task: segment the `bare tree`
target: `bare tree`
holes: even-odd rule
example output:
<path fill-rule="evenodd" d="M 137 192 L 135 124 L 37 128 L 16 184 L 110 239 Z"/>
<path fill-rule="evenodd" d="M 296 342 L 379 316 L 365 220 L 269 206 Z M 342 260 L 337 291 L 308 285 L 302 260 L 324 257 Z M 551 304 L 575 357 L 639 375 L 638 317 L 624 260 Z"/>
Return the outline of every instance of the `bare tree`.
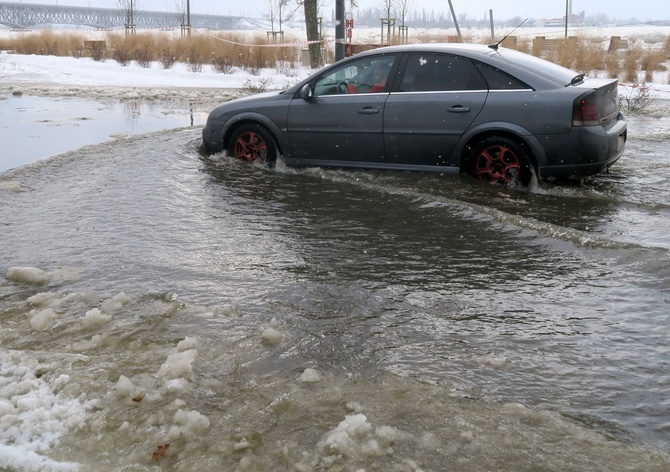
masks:
<path fill-rule="evenodd" d="M 181 26 L 182 38 L 186 30 L 190 28 L 190 24 L 186 24 L 190 22 L 190 18 L 187 18 L 187 0 L 175 0 L 175 9 L 177 18 Z M 188 33 L 190 36 L 190 29 Z"/>
<path fill-rule="evenodd" d="M 271 27 L 271 31 L 274 32 L 274 26 L 277 16 L 278 0 L 266 0 L 266 12 L 263 16 L 270 21 Z"/>
<path fill-rule="evenodd" d="M 389 45 L 391 41 L 391 36 L 393 29 L 394 25 L 394 21 L 391 19 L 391 15 L 394 9 L 396 8 L 397 0 L 378 0 L 381 2 L 379 4 L 386 16 L 382 21 L 382 44 L 383 42 L 383 26 L 386 22 L 387 30 L 386 41 Z"/>
<path fill-rule="evenodd" d="M 290 0 L 277 0 L 278 4 L 278 14 L 279 28 L 282 32 L 283 22 L 292 20 L 299 7 L 300 6 L 296 6 L 291 9 L 290 6 Z"/>
<path fill-rule="evenodd" d="M 409 13 L 409 12 L 413 10 L 416 4 L 416 0 L 397 0 L 397 7 L 398 15 L 400 18 L 401 26 L 405 27 L 405 20 Z"/>
<path fill-rule="evenodd" d="M 310 59 L 310 64 L 311 68 L 318 68 L 321 64 L 321 44 L 318 42 L 321 40 L 319 28 L 319 16 L 318 12 L 323 0 L 297 0 L 297 5 L 303 7 L 306 29 L 306 33 L 307 39 L 310 43 L 308 47 Z"/>
<path fill-rule="evenodd" d="M 117 0 L 117 4 L 123 15 L 125 24 L 126 32 L 130 32 L 134 34 L 136 26 L 135 19 L 136 15 L 136 11 L 138 8 L 138 0 Z"/>
<path fill-rule="evenodd" d="M 391 15 L 396 6 L 397 2 L 397 0 L 379 0 L 379 5 L 385 13 L 385 18 L 391 18 Z"/>
<path fill-rule="evenodd" d="M 310 65 L 312 69 L 319 68 L 321 61 L 321 47 L 320 43 L 314 41 L 320 41 L 319 33 L 318 14 L 318 7 L 317 0 L 304 0 L 303 5 L 305 19 L 307 40 L 310 41 L 309 47 Z"/>
<path fill-rule="evenodd" d="M 292 19 L 294 15 L 299 7 L 299 4 L 292 9 L 290 7 L 290 0 L 266 0 L 267 11 L 264 17 L 270 20 L 271 26 L 271 31 L 274 31 L 275 22 L 277 22 L 279 27 L 279 31 L 283 32 L 283 23 Z"/>
<path fill-rule="evenodd" d="M 181 25 L 185 25 L 186 21 L 186 0 L 179 0 L 175 1 L 175 7 L 176 15 Z"/>

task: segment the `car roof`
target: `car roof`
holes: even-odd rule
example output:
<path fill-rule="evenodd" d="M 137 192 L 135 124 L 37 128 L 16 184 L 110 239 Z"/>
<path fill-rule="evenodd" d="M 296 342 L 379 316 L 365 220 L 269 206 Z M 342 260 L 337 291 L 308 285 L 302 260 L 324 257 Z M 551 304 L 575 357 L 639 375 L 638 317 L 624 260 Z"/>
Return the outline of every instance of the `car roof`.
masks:
<path fill-rule="evenodd" d="M 351 57 L 362 57 L 380 54 L 423 52 L 430 52 L 449 53 L 480 60 L 494 66 L 497 66 L 523 80 L 530 80 L 529 74 L 542 82 L 565 87 L 575 77 L 576 72 L 554 63 L 516 50 L 497 46 L 493 47 L 484 44 L 466 43 L 420 43 L 416 44 L 383 47 L 362 52 Z"/>
<path fill-rule="evenodd" d="M 369 50 L 356 54 L 357 57 L 382 53 L 415 52 L 421 51 L 444 52 L 449 52 L 462 54 L 467 52 L 477 55 L 487 55 L 491 53 L 496 53 L 493 49 L 483 44 L 467 43 L 419 43 L 417 44 L 412 44 L 391 46 L 387 46 Z"/>

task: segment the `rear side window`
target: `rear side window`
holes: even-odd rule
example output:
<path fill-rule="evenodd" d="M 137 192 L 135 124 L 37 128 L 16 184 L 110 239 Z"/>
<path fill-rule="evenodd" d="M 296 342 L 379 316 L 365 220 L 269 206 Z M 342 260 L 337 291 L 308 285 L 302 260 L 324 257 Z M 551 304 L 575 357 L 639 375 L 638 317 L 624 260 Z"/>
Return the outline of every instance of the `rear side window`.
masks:
<path fill-rule="evenodd" d="M 531 88 L 524 83 L 497 68 L 492 67 L 478 62 L 476 65 L 477 70 L 481 73 L 488 86 L 489 90 L 514 90 L 529 89 Z"/>
<path fill-rule="evenodd" d="M 427 54 L 411 54 L 408 59 L 400 85 L 400 92 L 431 91 L 450 91 L 487 90 L 486 84 L 472 62 L 466 58 L 444 54 L 425 53 Z"/>

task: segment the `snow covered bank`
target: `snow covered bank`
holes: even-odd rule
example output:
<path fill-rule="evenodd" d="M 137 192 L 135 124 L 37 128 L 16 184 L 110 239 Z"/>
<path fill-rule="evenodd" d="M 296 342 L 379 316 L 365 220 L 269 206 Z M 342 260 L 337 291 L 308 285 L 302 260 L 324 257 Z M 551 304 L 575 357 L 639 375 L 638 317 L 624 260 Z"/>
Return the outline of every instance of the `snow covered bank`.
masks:
<path fill-rule="evenodd" d="M 283 89 L 309 74 L 307 68 L 295 72 L 294 78 L 270 69 L 262 70 L 258 77 L 238 69 L 232 74 L 216 73 L 211 66 L 203 66 L 202 72 L 190 72 L 184 64 L 176 64 L 172 69 L 163 69 L 157 62 L 150 68 L 143 68 L 134 63 L 122 67 L 115 61 L 96 62 L 90 58 L 82 58 L 9 54 L 3 51 L 0 55 L 0 80 L 4 85 L 0 91 L 5 94 L 15 90 L 38 95 L 72 96 L 97 98 L 102 96 L 123 98 L 172 99 L 200 100 L 214 103 L 232 98 L 244 92 L 244 88 L 262 81 L 270 88 Z"/>

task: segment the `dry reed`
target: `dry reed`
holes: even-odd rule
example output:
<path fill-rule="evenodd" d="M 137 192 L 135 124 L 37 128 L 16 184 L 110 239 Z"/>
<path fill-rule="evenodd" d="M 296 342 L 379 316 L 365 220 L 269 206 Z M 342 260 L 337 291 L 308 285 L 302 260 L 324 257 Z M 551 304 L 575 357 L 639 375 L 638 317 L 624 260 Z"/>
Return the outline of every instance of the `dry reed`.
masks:
<path fill-rule="evenodd" d="M 171 68 L 178 62 L 186 64 L 187 68 L 194 72 L 202 71 L 205 64 L 211 65 L 212 69 L 220 73 L 231 73 L 237 68 L 242 69 L 257 76 L 263 68 L 273 68 L 280 74 L 293 75 L 299 64 L 301 47 L 268 47 L 269 39 L 264 35 L 250 36 L 234 32 L 222 32 L 209 34 L 195 33 L 190 36 L 178 36 L 164 33 L 142 32 L 126 36 L 122 31 L 104 34 L 105 47 L 97 52 L 99 61 L 111 57 L 124 66 L 134 60 L 140 67 L 151 67 L 156 61 L 164 68 Z M 595 74 L 603 71 L 611 77 L 618 77 L 622 74 L 625 81 L 637 81 L 639 71 L 643 71 L 648 82 L 654 71 L 665 71 L 664 63 L 670 58 L 670 36 L 665 40 L 661 48 L 644 50 L 638 47 L 622 52 L 606 52 L 601 41 L 597 42 L 589 38 L 572 37 L 565 40 L 555 40 L 549 39 L 538 41 L 510 36 L 503 41 L 502 45 L 544 58 L 581 72 Z M 19 33 L 12 37 L 0 39 L 0 49 L 14 51 L 20 54 L 32 54 L 66 56 L 94 55 L 84 47 L 84 41 L 90 39 L 90 33 L 69 33 L 50 31 L 34 33 Z M 447 33 L 422 32 L 416 35 L 410 42 L 436 43 L 458 41 L 458 37 Z M 332 48 L 327 48 L 323 53 L 328 63 L 334 60 Z M 475 39 L 466 35 L 463 42 L 471 42 Z M 296 41 L 294 37 L 285 37 L 284 42 Z M 487 44 L 491 42 L 487 37 L 479 41 Z"/>
<path fill-rule="evenodd" d="M 624 80 L 630 82 L 637 83 L 638 79 L 638 75 L 637 73 L 640 67 L 640 64 L 643 52 L 640 48 L 636 47 L 630 49 L 625 53 L 623 63 Z"/>

